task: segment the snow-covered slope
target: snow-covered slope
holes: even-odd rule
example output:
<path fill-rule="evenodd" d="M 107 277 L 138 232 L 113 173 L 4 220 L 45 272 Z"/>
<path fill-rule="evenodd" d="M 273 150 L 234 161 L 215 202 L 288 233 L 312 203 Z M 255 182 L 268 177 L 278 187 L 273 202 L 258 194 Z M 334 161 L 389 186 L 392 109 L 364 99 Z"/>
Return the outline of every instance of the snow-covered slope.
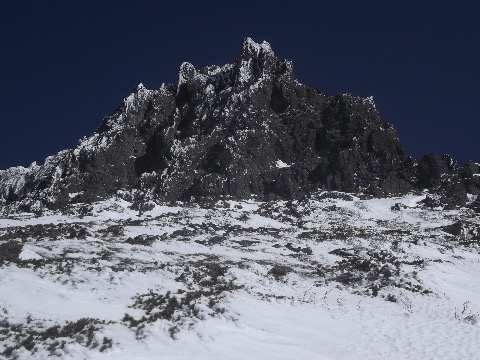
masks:
<path fill-rule="evenodd" d="M 178 83 L 150 91 L 140 84 L 102 124 L 92 136 L 82 139 L 75 148 L 61 152 L 27 168 L 17 167 L 0 171 L 0 359 L 43 359 L 53 356 L 70 359 L 480 359 L 480 196 L 480 165 L 473 162 L 460 167 L 448 156 L 427 155 L 418 161 L 407 156 L 392 126 L 383 122 L 372 100 L 349 95 L 328 96 L 295 80 L 291 61 L 278 59 L 267 42 L 259 44 L 246 37 L 236 60 L 231 64 L 197 69 L 187 61 L 180 66 Z"/>
<path fill-rule="evenodd" d="M 261 202 L 254 199 L 242 201 L 224 200 L 213 203 L 152 203 L 132 211 L 132 203 L 117 197 L 90 204 L 82 203 L 72 206 L 69 213 L 47 212 L 40 216 L 20 214 L 0 219 L 0 359 L 46 359 L 50 354 L 66 359 L 372 359 L 480 359 L 480 219 L 472 209 L 426 210 L 422 202 L 428 193 L 420 193 L 385 199 L 363 198 L 340 192 L 320 192 L 302 200 Z"/>

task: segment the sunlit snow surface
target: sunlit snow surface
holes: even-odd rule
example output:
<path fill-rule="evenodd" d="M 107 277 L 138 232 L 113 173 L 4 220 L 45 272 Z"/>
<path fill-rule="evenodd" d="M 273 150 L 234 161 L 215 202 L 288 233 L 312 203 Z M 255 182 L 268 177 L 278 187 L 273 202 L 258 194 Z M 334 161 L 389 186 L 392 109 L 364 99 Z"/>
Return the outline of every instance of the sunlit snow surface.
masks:
<path fill-rule="evenodd" d="M 64 214 L 46 214 L 38 218 L 27 214 L 0 219 L 0 339 L 0 358 L 44 359 L 51 355 L 67 359 L 436 359 L 480 359 L 480 243 L 476 232 L 480 224 L 478 216 L 470 210 L 441 211 L 422 209 L 420 202 L 425 196 L 420 194 L 396 198 L 364 200 L 342 193 L 322 193 L 305 200 L 289 202 L 223 201 L 202 206 L 194 204 L 156 205 L 152 210 L 142 213 L 129 209 L 130 203 L 120 199 L 111 199 L 95 204 L 80 216 L 80 205 Z M 462 227 L 458 235 L 451 235 L 442 227 L 460 222 Z"/>

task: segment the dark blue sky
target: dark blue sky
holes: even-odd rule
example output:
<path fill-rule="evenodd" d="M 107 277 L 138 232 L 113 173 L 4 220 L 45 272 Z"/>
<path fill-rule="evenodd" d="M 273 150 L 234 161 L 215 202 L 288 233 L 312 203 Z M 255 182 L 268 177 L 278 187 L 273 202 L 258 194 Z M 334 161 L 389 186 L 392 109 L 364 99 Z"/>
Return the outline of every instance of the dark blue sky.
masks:
<path fill-rule="evenodd" d="M 95 131 L 104 116 L 109 115 L 139 82 L 150 88 L 157 88 L 164 82 L 176 82 L 180 63 L 188 61 L 199 67 L 230 62 L 238 55 L 243 37 L 250 36 L 257 42 L 268 41 L 278 57 L 293 60 L 295 74 L 300 81 L 330 94 L 349 92 L 361 96 L 373 96 L 384 121 L 394 124 L 409 154 L 418 157 L 426 153 L 448 153 L 461 162 L 480 159 L 478 141 L 480 126 L 480 11 L 473 1 L 244 1 L 152 1 L 50 1 L 0 1 L 0 168 L 42 161 L 47 156 L 75 145 L 78 139 Z"/>

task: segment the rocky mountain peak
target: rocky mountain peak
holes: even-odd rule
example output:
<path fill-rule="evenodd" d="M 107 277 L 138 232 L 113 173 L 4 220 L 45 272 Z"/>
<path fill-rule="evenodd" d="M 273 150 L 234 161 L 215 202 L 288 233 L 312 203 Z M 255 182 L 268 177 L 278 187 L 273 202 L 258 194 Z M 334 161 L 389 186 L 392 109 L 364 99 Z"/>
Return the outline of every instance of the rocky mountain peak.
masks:
<path fill-rule="evenodd" d="M 264 41 L 260 44 L 255 42 L 249 37 L 245 37 L 242 43 L 241 57 L 245 59 L 247 58 L 258 57 L 267 55 L 274 56 L 274 53 L 269 43 Z"/>
<path fill-rule="evenodd" d="M 290 72 L 291 74 L 293 68 L 291 63 L 281 62 L 275 55 L 269 43 L 265 41 L 260 44 L 247 37 L 243 41 L 240 55 L 235 62 L 236 72 L 236 82 L 239 86 L 255 83 L 262 79 L 267 79 L 271 77 L 273 73 Z"/>
<path fill-rule="evenodd" d="M 188 62 L 183 62 L 180 67 L 179 74 L 179 79 L 178 83 L 179 87 L 184 84 L 187 83 L 193 79 L 196 73 L 196 71 L 194 65 Z"/>
<path fill-rule="evenodd" d="M 294 78 L 292 62 L 278 59 L 267 42 L 257 43 L 247 37 L 243 42 L 239 57 L 231 64 L 195 69 L 193 64 L 185 62 L 180 65 L 178 85 L 163 85 L 157 90 L 148 90 L 140 83 L 112 114 L 104 119 L 96 133 L 80 141 L 77 147 L 48 158 L 42 166 L 0 171 L 0 206 L 7 211 L 36 211 L 45 208 L 57 208 L 73 202 L 85 202 L 118 193 L 133 193 L 142 198 L 168 200 L 229 197 L 248 198 L 254 196 L 264 199 L 292 199 L 320 190 L 332 190 L 367 193 L 376 196 L 405 193 L 426 188 L 438 193 L 443 200 L 453 199 L 453 206 L 466 204 L 467 193 L 480 194 L 479 168 L 472 166 L 462 167 L 454 165 L 453 159 L 424 158 L 420 163 L 406 154 L 392 126 L 382 121 L 372 99 L 357 97 L 349 94 L 330 96 L 300 83 Z M 429 203 L 436 206 L 436 200 Z"/>

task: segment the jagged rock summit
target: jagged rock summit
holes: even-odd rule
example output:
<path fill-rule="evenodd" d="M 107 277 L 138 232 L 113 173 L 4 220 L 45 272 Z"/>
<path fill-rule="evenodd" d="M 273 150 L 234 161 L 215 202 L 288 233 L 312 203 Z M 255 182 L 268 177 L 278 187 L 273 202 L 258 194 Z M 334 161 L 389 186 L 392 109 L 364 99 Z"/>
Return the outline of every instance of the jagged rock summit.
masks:
<path fill-rule="evenodd" d="M 262 199 L 295 198 L 320 189 L 367 193 L 377 196 L 401 194 L 418 189 L 429 188 L 444 199 L 455 199 L 451 205 L 465 205 L 468 193 L 480 193 L 479 166 L 473 163 L 460 168 L 448 157 L 427 156 L 418 163 L 406 154 L 392 126 L 382 121 L 372 99 L 356 97 L 349 94 L 329 96 L 316 89 L 304 85 L 295 80 L 292 62 L 277 58 L 268 43 L 259 44 L 247 37 L 243 42 L 239 57 L 231 64 L 196 69 L 192 64 L 185 62 L 180 67 L 178 85 L 164 84 L 157 90 L 148 90 L 140 83 L 114 113 L 105 119 L 93 135 L 80 141 L 77 147 L 47 158 L 43 165 L 32 164 L 29 168 L 18 167 L 0 171 L 0 204 L 4 210 L 34 211 L 45 208 L 56 209 L 72 202 L 86 202 L 127 190 L 137 196 L 166 200 L 230 197 L 245 198 L 256 195 Z M 436 204 L 434 195 L 430 200 L 432 206 Z"/>

